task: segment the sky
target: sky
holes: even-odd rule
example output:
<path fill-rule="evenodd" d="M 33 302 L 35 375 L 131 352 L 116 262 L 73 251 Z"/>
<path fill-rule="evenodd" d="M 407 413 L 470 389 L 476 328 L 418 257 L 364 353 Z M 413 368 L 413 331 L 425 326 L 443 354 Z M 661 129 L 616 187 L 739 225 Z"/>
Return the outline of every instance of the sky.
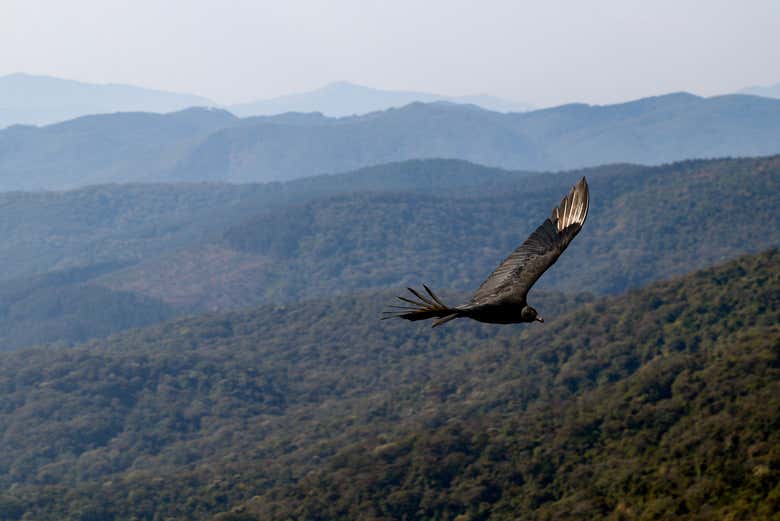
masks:
<path fill-rule="evenodd" d="M 682 90 L 706 96 L 732 92 L 747 86 L 780 83 L 780 1 L 776 0 L 645 0 L 535 1 L 513 0 L 386 0 L 277 0 L 270 2 L 258 0 L 0 0 L 0 75 L 22 72 L 100 83 L 125 83 L 165 90 L 194 93 L 228 104 L 311 90 L 338 79 L 383 89 L 427 91 L 452 96 L 485 93 L 546 107 L 571 102 L 606 104 Z"/>

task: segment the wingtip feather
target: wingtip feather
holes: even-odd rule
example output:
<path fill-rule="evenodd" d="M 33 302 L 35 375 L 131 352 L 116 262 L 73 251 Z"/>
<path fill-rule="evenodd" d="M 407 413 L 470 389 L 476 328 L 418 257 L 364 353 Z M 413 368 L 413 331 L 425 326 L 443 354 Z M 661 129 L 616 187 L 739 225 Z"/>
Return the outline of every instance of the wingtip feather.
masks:
<path fill-rule="evenodd" d="M 558 232 L 562 231 L 572 224 L 584 224 L 588 212 L 589 204 L 589 190 L 586 178 L 583 176 L 570 190 L 568 194 L 561 200 L 560 204 L 553 209 L 551 218 L 557 225 Z"/>

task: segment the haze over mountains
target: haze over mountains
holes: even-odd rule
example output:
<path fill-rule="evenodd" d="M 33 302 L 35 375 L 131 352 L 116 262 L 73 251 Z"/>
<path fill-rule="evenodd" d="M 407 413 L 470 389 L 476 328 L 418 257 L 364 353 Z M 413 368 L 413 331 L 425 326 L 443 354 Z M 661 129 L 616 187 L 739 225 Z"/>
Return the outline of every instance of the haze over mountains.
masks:
<path fill-rule="evenodd" d="M 194 107 L 220 107 L 240 117 L 277 115 L 289 112 L 317 112 L 330 117 L 339 117 L 359 115 L 401 107 L 416 102 L 426 103 L 443 102 L 474 105 L 495 112 L 527 112 L 535 109 L 527 102 L 504 99 L 486 94 L 449 96 L 426 92 L 382 89 L 364 86 L 345 81 L 335 81 L 314 90 L 240 103 L 226 104 L 197 95 L 164 91 L 124 84 L 99 84 L 25 73 L 14 73 L 0 77 L 0 129 L 16 124 L 31 125 L 46 125 L 88 115 L 122 112 L 144 112 L 167 113 Z M 780 97 L 780 84 L 764 86 L 753 86 L 742 89 L 737 93 L 775 98 Z"/>
<path fill-rule="evenodd" d="M 214 102 L 203 97 L 190 94 L 168 92 L 120 84 L 93 84 L 47 76 L 17 73 L 0 77 L 0 128 L 16 124 L 35 125 L 45 125 L 93 114 L 134 111 L 155 112 L 163 113 L 180 110 L 194 106 L 214 106 Z"/>
<path fill-rule="evenodd" d="M 780 98 L 780 83 L 772 85 L 758 86 L 753 86 L 742 89 L 738 92 L 741 94 L 744 94 L 767 97 L 774 98 Z"/>
<path fill-rule="evenodd" d="M 679 93 L 608 106 L 570 105 L 524 113 L 501 114 L 466 105 L 443 103 L 415 103 L 396 109 L 343 118 L 330 118 L 317 114 L 289 114 L 243 118 L 215 109 L 193 109 L 167 114 L 128 113 L 91 116 L 44 127 L 13 127 L 0 131 L 0 190 L 64 189 L 99 183 L 205 181 L 252 182 L 281 181 L 320 174 L 347 171 L 371 165 L 421 158 L 455 158 L 490 166 L 523 170 L 561 170 L 623 161 L 651 165 L 691 158 L 768 155 L 780 152 L 780 100 L 741 95 L 705 98 Z"/>
<path fill-rule="evenodd" d="M 454 97 L 421 92 L 376 89 L 347 82 L 334 82 L 312 91 L 243 103 L 227 105 L 197 95 L 169 92 L 121 84 L 95 84 L 46 76 L 17 73 L 0 77 L 0 129 L 16 124 L 33 125 L 46 125 L 89 115 L 123 112 L 144 112 L 167 113 L 194 107 L 220 107 L 242 117 L 279 114 L 287 112 L 320 112 L 324 115 L 338 117 L 396 108 L 415 102 L 433 102 L 440 101 L 476 105 L 486 109 L 502 112 L 520 112 L 532 109 L 530 104 L 506 100 L 486 94 Z"/>
<path fill-rule="evenodd" d="M 472 104 L 488 110 L 499 112 L 522 112 L 534 109 L 530 104 L 507 100 L 486 94 L 454 97 L 422 92 L 375 89 L 343 81 L 331 83 L 321 88 L 304 93 L 285 95 L 270 99 L 232 105 L 227 108 L 235 114 L 242 117 L 261 115 L 272 115 L 290 112 L 319 112 L 326 116 L 337 117 L 357 115 L 394 108 L 399 108 L 414 102 L 447 102 L 459 104 Z"/>

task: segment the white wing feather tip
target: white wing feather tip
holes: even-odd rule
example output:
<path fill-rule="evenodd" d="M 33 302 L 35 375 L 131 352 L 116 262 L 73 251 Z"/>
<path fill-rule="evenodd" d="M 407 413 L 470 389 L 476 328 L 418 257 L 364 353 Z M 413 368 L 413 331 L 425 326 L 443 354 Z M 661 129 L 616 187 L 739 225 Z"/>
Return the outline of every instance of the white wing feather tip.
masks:
<path fill-rule="evenodd" d="M 567 227 L 575 223 L 583 225 L 587 216 L 589 205 L 589 192 L 586 179 L 583 177 L 577 184 L 573 186 L 570 192 L 555 209 L 554 213 L 558 232 L 562 231 Z"/>

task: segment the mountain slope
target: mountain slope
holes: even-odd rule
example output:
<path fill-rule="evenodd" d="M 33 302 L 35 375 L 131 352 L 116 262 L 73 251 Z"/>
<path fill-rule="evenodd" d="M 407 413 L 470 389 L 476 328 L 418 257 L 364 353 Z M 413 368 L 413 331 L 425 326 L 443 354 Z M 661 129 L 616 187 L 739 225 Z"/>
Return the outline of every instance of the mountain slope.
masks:
<path fill-rule="evenodd" d="M 320 118 L 313 122 L 282 123 L 274 118 L 250 118 L 241 125 L 222 130 L 204 140 L 188 159 L 183 160 L 174 175 L 182 179 L 217 178 L 233 181 L 257 180 L 258 173 L 270 172 L 274 179 L 287 179 L 313 174 L 348 170 L 372 164 L 426 157 L 458 158 L 486 165 L 514 169 L 554 169 L 577 168 L 613 162 L 656 164 L 692 158 L 761 155 L 780 152 L 780 100 L 735 95 L 703 99 L 689 94 L 675 94 L 608 106 L 570 105 L 520 114 L 501 114 L 464 106 L 416 103 L 405 107 L 359 117 L 336 119 Z"/>
<path fill-rule="evenodd" d="M 121 112 L 172 112 L 195 106 L 215 106 L 214 102 L 200 96 L 147 89 L 128 85 L 110 84 L 92 84 L 52 77 L 18 73 L 0 77 L 0 128 L 16 124 L 35 125 L 45 125 L 94 114 Z"/>
<path fill-rule="evenodd" d="M 524 175 L 453 161 L 420 161 L 386 166 L 343 175 L 302 180 L 282 185 L 148 185 L 102 186 L 61 193 L 10 193 L 0 195 L 0 230 L 5 238 L 0 246 L 2 274 L 0 286 L 0 350 L 46 342 L 71 343 L 199 309 L 234 309 L 256 304 L 254 271 L 265 269 L 268 260 L 263 256 L 226 249 L 220 245 L 224 230 L 259 212 L 270 212 L 322 196 L 364 190 L 396 190 L 403 188 L 421 193 L 439 192 L 444 182 L 452 193 L 462 189 L 494 190 Z M 165 301 L 131 290 L 107 287 L 102 278 L 138 263 L 143 264 L 136 271 L 154 263 L 155 274 L 137 282 L 165 287 Z M 165 281 L 157 281 L 158 276 L 165 274 Z"/>
<path fill-rule="evenodd" d="M 0 284 L 0 351 L 10 350 L 18 347 L 55 342 L 60 345 L 70 345 L 96 337 L 101 337 L 117 331 L 159 322 L 174 315 L 175 311 L 171 306 L 153 298 L 122 291 L 115 291 L 87 281 L 119 267 L 109 264 L 47 273 L 43 275 Z"/>
<path fill-rule="evenodd" d="M 335 82 L 315 90 L 298 94 L 286 95 L 270 99 L 232 105 L 228 107 L 230 111 L 242 117 L 251 116 L 280 114 L 288 112 L 317 112 L 333 117 L 349 116 L 400 107 L 415 102 L 427 102 L 444 101 L 455 103 L 473 104 L 488 110 L 494 110 L 500 112 L 520 112 L 532 109 L 529 104 L 510 101 L 486 95 L 451 97 L 421 92 L 384 90 L 371 88 L 346 82 Z"/>
<path fill-rule="evenodd" d="M 214 131 L 234 123 L 236 118 L 225 111 L 206 109 L 190 109 L 164 115 L 148 113 L 124 113 L 88 116 L 41 128 L 16 126 L 0 131 L 0 187 L 4 190 L 59 189 L 119 181 L 154 181 L 165 180 L 164 172 L 173 167 L 181 154 L 197 141 Z"/>
<path fill-rule="evenodd" d="M 527 174 L 493 169 L 458 161 L 413 161 L 381 166 L 339 175 L 303 179 L 287 183 L 237 185 L 219 184 L 166 184 L 102 185 L 64 192 L 32 193 L 13 192 L 0 194 L 0 231 L 3 237 L 0 247 L 1 280 L 30 276 L 50 271 L 108 262 L 132 262 L 149 259 L 188 246 L 197 246 L 220 239 L 225 230 L 261 213 L 275 211 L 290 205 L 299 205 L 316 198 L 363 191 L 455 194 L 463 190 L 482 193 L 503 190 Z"/>
<path fill-rule="evenodd" d="M 61 519 L 64 514 L 103 519 L 170 517 L 204 519 L 243 504 L 233 519 L 378 519 L 383 518 L 460 519 L 639 518 L 673 512 L 680 519 L 768 516 L 778 506 L 780 378 L 780 260 L 775 250 L 614 298 L 587 303 L 547 294 L 539 305 L 549 320 L 542 326 L 491 327 L 463 321 L 435 331 L 401 322 L 376 320 L 389 295 L 343 298 L 180 320 L 70 350 L 30 350 L 0 355 L 0 466 L 6 504 L 37 519 Z"/>
<path fill-rule="evenodd" d="M 572 168 L 605 163 L 606 156 L 612 162 L 626 161 L 645 164 L 658 164 L 683 159 L 728 156 L 752 156 L 774 153 L 778 146 L 778 126 L 766 117 L 780 108 L 780 101 L 751 96 L 731 95 L 703 98 L 685 93 L 677 93 L 619 104 L 602 106 L 571 105 L 512 116 L 522 128 L 525 134 L 543 146 L 547 155 L 556 158 L 558 168 Z"/>
<path fill-rule="evenodd" d="M 780 191 L 780 161 L 775 158 L 688 162 L 653 168 L 618 166 L 549 175 L 517 175 L 509 178 L 474 172 L 484 185 L 464 188 L 447 188 L 449 163 L 411 163 L 386 172 L 379 168 L 362 174 L 394 178 L 403 170 L 427 172 L 442 189 L 413 193 L 414 179 L 390 193 L 363 192 L 319 198 L 265 212 L 229 228 L 205 255 L 202 247 L 184 249 L 164 259 L 153 259 L 100 279 L 110 288 L 140 293 L 181 305 L 188 301 L 200 309 L 223 309 L 243 300 L 248 305 L 392 287 L 427 284 L 445 293 L 447 289 L 473 290 L 509 252 L 523 242 L 581 175 L 588 175 L 593 201 L 588 223 L 560 261 L 539 281 L 539 287 L 600 293 L 615 293 L 753 251 L 780 245 L 780 217 L 772 209 Z M 198 292 L 184 295 L 178 287 L 198 287 Z M 202 259 L 215 259 L 209 267 Z"/>
<path fill-rule="evenodd" d="M 544 168 L 550 162 L 537 147 L 507 125 L 506 115 L 485 111 L 472 106 L 414 103 L 399 109 L 394 109 L 351 118 L 323 118 L 300 120 L 293 123 L 277 117 L 256 117 L 243 120 L 242 124 L 211 134 L 170 173 L 177 180 L 216 179 L 233 182 L 265 180 L 287 180 L 303 176 L 351 170 L 372 165 L 418 158 L 455 158 L 492 166 L 527 169 Z"/>
<path fill-rule="evenodd" d="M 572 313 L 535 335 L 529 327 L 517 351 L 500 350 L 505 357 L 481 374 L 478 362 L 453 374 L 433 376 L 438 388 L 451 389 L 438 399 L 439 413 L 447 421 L 404 433 L 376 431 L 336 453 L 324 467 L 304 475 L 297 484 L 276 487 L 247 503 L 258 519 L 380 519 L 385 518 L 466 519 L 773 519 L 780 506 L 780 365 L 780 259 L 776 251 L 646 289 L 615 300 L 593 304 Z M 396 412 L 411 404 L 395 402 Z M 475 384 L 482 376 L 489 384 Z"/>
<path fill-rule="evenodd" d="M 446 297 L 473 290 L 510 251 L 520 244 L 579 177 L 587 174 L 595 203 L 583 233 L 538 284 L 542 288 L 611 294 L 749 252 L 780 245 L 780 219 L 773 210 L 780 190 L 780 162 L 775 158 L 686 162 L 655 168 L 620 165 L 549 175 L 502 171 L 456 161 L 432 160 L 390 164 L 345 174 L 262 185 L 229 185 L 213 184 L 101 186 L 60 193 L 10 193 L 0 195 L 1 268 L 0 290 L 10 314 L 0 315 L 4 324 L 3 349 L 32 342 L 74 342 L 173 314 L 246 308 L 251 306 L 427 283 Z M 136 307 L 151 312 L 140 322 L 126 322 L 120 310 Z M 46 302 L 79 302 L 103 302 L 96 306 L 51 308 Z M 81 273 L 83 278 L 63 286 L 58 282 L 66 273 Z M 103 305 L 116 311 L 101 315 Z M 72 325 L 80 321 L 85 327 L 74 330 Z"/>

